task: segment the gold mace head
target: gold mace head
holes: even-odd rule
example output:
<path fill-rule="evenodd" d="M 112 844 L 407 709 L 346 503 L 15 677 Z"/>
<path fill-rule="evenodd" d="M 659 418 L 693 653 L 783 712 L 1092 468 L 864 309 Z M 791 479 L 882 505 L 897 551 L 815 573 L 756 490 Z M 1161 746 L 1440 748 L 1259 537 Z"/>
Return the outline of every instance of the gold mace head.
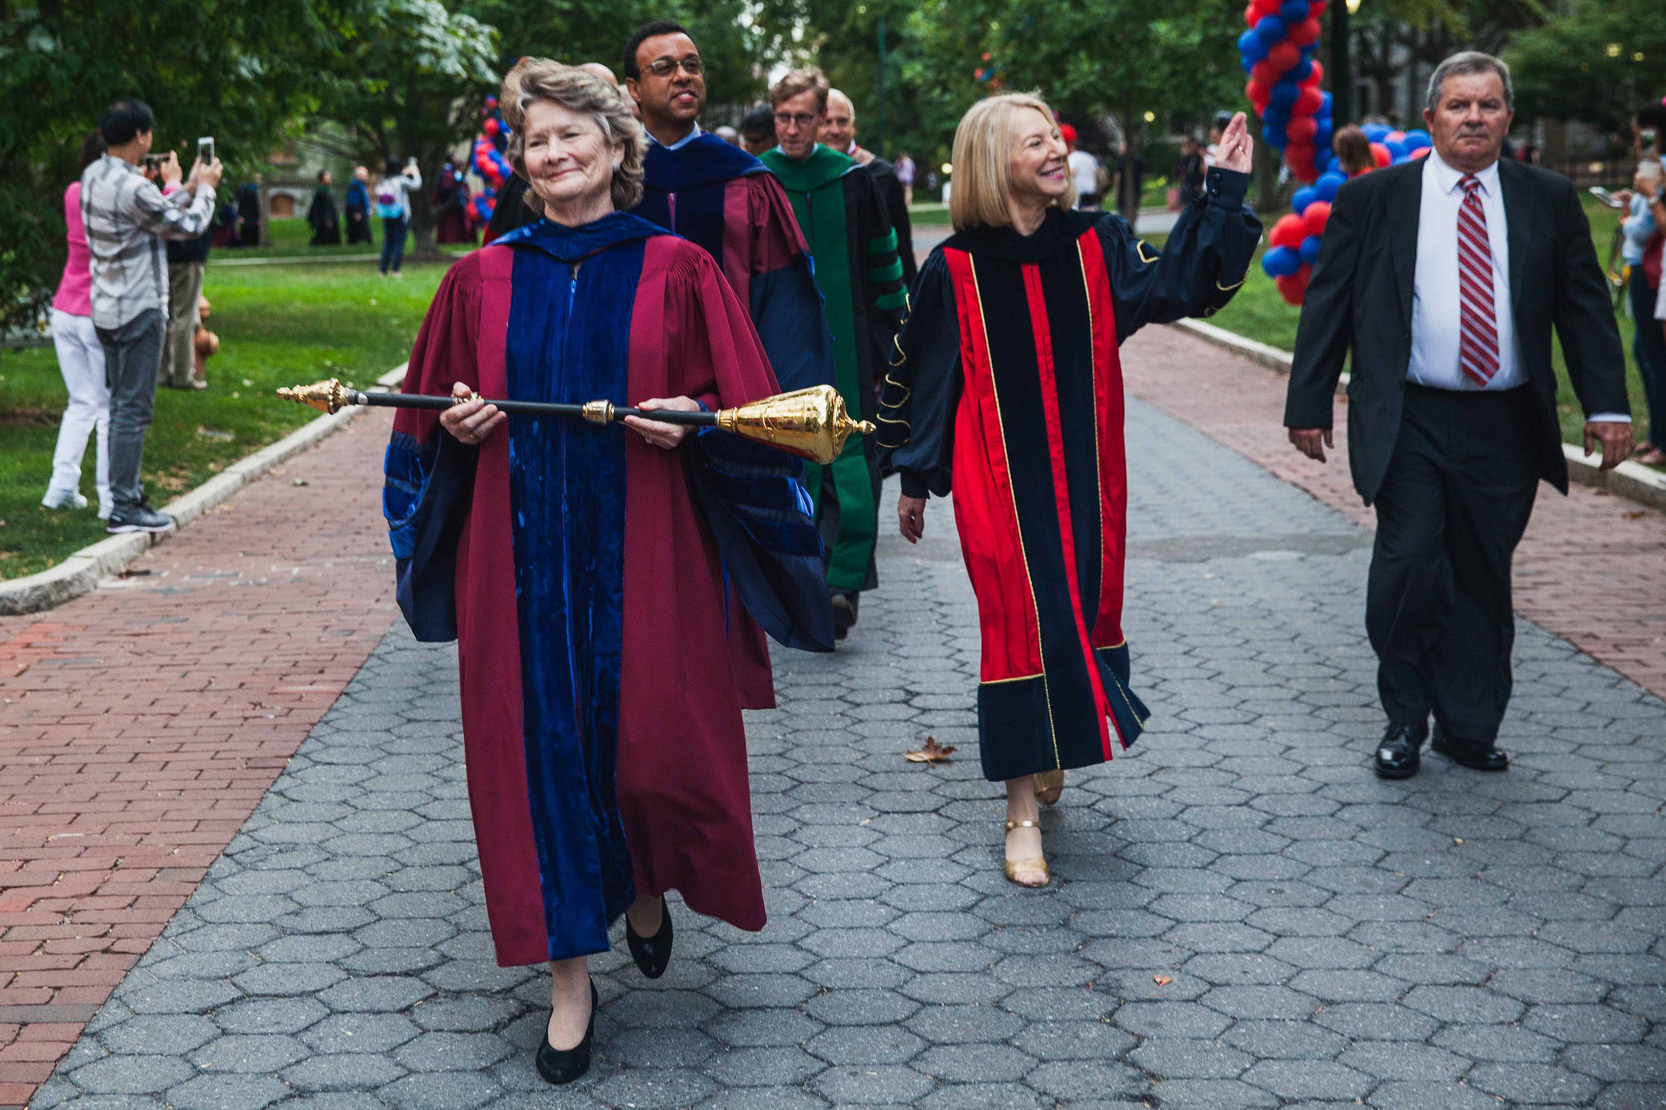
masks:
<path fill-rule="evenodd" d="M 349 403 L 349 392 L 338 379 L 332 378 L 303 386 L 281 387 L 276 392 L 278 397 L 309 406 L 321 411 L 333 414 Z"/>
<path fill-rule="evenodd" d="M 872 434 L 876 426 L 870 422 L 853 420 L 840 393 L 832 385 L 821 385 L 774 396 L 734 408 L 718 411 L 718 426 L 728 431 L 825 465 L 837 459 L 851 433 Z"/>

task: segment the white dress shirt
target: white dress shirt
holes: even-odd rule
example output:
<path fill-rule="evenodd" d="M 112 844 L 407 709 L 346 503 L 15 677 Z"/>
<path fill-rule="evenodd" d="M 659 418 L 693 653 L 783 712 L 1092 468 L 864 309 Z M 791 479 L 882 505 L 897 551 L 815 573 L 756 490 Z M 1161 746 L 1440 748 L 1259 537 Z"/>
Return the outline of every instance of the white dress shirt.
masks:
<path fill-rule="evenodd" d="M 1511 310 L 1507 224 L 1496 161 L 1477 174 L 1492 256 L 1494 325 L 1497 331 L 1499 364 L 1496 372 L 1485 386 L 1478 385 L 1460 370 L 1461 306 L 1457 220 L 1465 194 L 1461 182 L 1465 174 L 1447 164 L 1432 150 L 1424 164 L 1412 309 L 1412 341 L 1408 380 L 1416 384 L 1453 391 L 1504 390 L 1527 384 L 1527 376 L 1520 363 Z"/>
<path fill-rule="evenodd" d="M 1476 173 L 1492 258 L 1494 323 L 1498 342 L 1499 366 L 1484 387 L 1466 376 L 1458 365 L 1461 339 L 1461 308 L 1457 221 L 1465 194 L 1461 182 L 1465 175 L 1431 151 L 1424 160 L 1413 296 L 1411 353 L 1407 381 L 1428 387 L 1456 391 L 1505 390 L 1528 384 L 1528 376 L 1520 358 L 1511 307 L 1507 221 L 1497 162 Z M 1601 413 L 1588 416 L 1589 421 L 1629 422 L 1629 415 Z"/>

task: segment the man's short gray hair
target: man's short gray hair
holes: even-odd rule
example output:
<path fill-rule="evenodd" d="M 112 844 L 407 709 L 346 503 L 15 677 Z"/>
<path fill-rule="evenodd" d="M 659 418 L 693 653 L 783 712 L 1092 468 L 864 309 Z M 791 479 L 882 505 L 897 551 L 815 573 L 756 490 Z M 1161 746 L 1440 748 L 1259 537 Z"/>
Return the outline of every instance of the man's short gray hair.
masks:
<path fill-rule="evenodd" d="M 646 140 L 644 132 L 615 86 L 587 71 L 540 58 L 523 58 L 506 76 L 501 87 L 500 106 L 511 133 L 506 156 L 513 169 L 523 178 L 527 176 L 524 160 L 524 112 L 534 101 L 545 100 L 563 105 L 574 112 L 588 115 L 597 125 L 608 144 L 623 143 L 622 163 L 612 172 L 611 197 L 616 210 L 626 211 L 635 206 L 642 196 Z M 543 203 L 530 189 L 525 195 L 525 204 L 541 215 L 545 213 Z"/>
<path fill-rule="evenodd" d="M 1451 75 L 1473 75 L 1489 72 L 1496 73 L 1501 80 L 1507 109 L 1513 111 L 1513 89 L 1509 68 L 1505 62 L 1498 58 L 1478 51 L 1467 51 L 1450 56 L 1440 63 L 1431 74 L 1427 89 L 1427 107 L 1431 113 L 1435 111 L 1443 94 L 1444 81 Z"/>

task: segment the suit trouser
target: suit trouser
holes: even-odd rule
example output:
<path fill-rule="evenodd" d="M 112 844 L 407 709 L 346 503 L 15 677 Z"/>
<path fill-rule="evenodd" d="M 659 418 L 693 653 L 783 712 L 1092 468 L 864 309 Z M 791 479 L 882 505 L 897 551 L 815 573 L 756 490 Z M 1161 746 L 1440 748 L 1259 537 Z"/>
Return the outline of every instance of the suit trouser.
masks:
<path fill-rule="evenodd" d="M 1457 392 L 1407 385 L 1397 445 L 1375 503 L 1378 524 L 1368 582 L 1366 626 L 1379 660 L 1378 692 L 1391 723 L 1424 723 L 1431 712 L 1458 739 L 1481 742 L 1494 741 L 1509 700 L 1514 632 L 1510 561 L 1531 514 L 1538 484 L 1531 449 L 1536 420 L 1528 387 L 1498 392 Z"/>
<path fill-rule="evenodd" d="M 169 262 L 168 267 L 170 289 L 168 322 L 161 377 L 163 384 L 176 388 L 191 388 L 195 377 L 195 334 L 200 322 L 199 312 L 205 266 L 204 262 Z"/>
<path fill-rule="evenodd" d="M 106 377 L 110 390 L 109 449 L 109 484 L 115 512 L 121 513 L 144 502 L 140 475 L 144 438 L 152 420 L 167 325 L 161 308 L 147 309 L 116 329 L 96 329 L 105 354 Z"/>

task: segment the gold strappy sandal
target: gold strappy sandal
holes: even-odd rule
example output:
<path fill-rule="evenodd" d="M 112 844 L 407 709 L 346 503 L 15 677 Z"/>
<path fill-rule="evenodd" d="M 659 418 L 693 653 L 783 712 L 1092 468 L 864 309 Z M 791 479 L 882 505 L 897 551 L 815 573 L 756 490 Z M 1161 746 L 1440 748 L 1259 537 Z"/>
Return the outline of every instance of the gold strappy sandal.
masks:
<path fill-rule="evenodd" d="M 1050 771 L 1033 774 L 1033 788 L 1039 802 L 1046 805 L 1053 805 L 1058 801 L 1065 784 L 1065 776 L 1062 768 Z"/>
<path fill-rule="evenodd" d="M 1008 881 L 1027 889 L 1037 889 L 1047 886 L 1050 882 L 1050 874 L 1047 862 L 1042 856 L 1028 859 L 1018 860 L 1003 860 L 1005 875 Z M 1034 871 L 1043 874 L 1043 881 L 1038 884 L 1021 883 L 1016 879 L 1017 872 Z M 1016 828 L 1034 828 L 1040 831 L 1040 824 L 1034 820 L 1010 821 L 1005 822 L 1005 831 L 1009 833 Z"/>

